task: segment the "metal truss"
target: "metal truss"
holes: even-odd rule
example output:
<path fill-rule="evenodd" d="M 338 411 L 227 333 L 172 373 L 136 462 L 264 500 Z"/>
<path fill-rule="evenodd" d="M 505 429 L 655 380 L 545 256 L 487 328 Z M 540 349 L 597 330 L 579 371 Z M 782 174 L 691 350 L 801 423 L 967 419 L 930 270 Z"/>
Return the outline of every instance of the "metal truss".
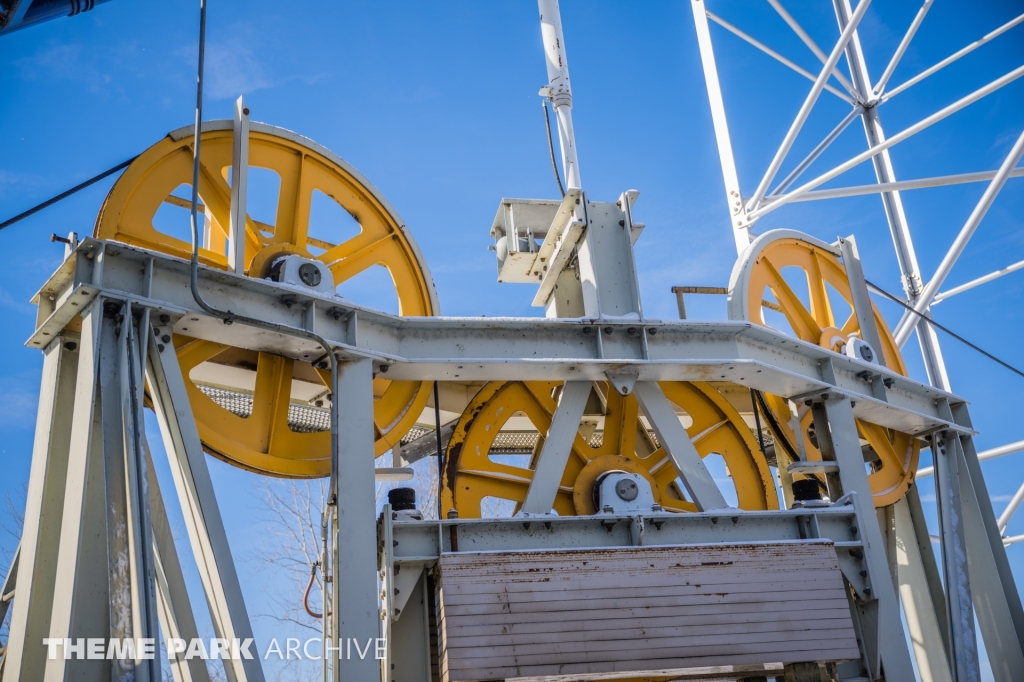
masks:
<path fill-rule="evenodd" d="M 884 134 L 879 112 L 883 104 L 1024 21 L 1022 14 L 901 84 L 890 87 L 890 80 L 931 7 L 932 0 L 923 3 L 879 78 L 872 82 L 857 28 L 871 0 L 860 0 L 855 9 L 849 0 L 833 0 L 840 36 L 827 52 L 819 47 L 779 0 L 768 0 L 769 4 L 823 65 L 817 74 L 806 71 L 776 50 L 709 10 L 704 0 L 691 1 L 724 180 L 731 227 L 739 255 L 745 253 L 755 224 L 760 218 L 791 203 L 878 193 L 883 201 L 907 300 L 914 312 L 905 312 L 894 333 L 901 347 L 915 330 L 931 385 L 951 390 L 936 331 L 926 320 L 933 304 L 1024 267 L 1024 263 L 1017 263 L 947 291 L 940 291 L 960 255 L 1008 179 L 1024 175 L 1024 169 L 1015 167 L 1024 153 L 1024 131 L 997 170 L 900 181 L 896 178 L 890 156 L 891 148 L 1024 75 L 1024 66 L 1020 66 L 893 135 Z M 765 172 L 752 190 L 744 193 L 738 176 L 708 21 L 714 23 L 814 82 Z M 948 666 L 937 666 L 919 651 L 918 666 L 923 679 L 977 680 L 978 673 L 968 583 L 958 550 L 964 542 L 955 538 L 958 520 L 953 513 L 962 482 L 950 449 L 934 443 L 943 551 L 947 585 L 957 586 L 946 599 L 949 616 L 948 633 L 953 642 Z M 917 261 L 913 240 L 900 196 L 900 191 L 973 182 L 988 182 L 986 189 L 931 279 L 925 280 Z M 775 179 L 822 91 L 827 91 L 852 105 L 852 109 L 782 181 Z M 844 162 L 807 180 L 804 173 L 858 116 L 864 125 L 867 149 Z M 818 187 L 870 159 L 878 181 L 873 184 L 823 190 Z M 981 624 L 997 680 L 1017 679 L 1023 672 L 1002 665 L 997 633 L 991 625 Z M 1024 497 L 1024 485 L 996 524 L 999 535 Z M 988 452 L 973 461 L 1021 450 L 1018 443 Z M 851 73 L 842 74 L 837 62 L 845 54 Z M 897 509 L 896 526 L 910 521 Z M 979 616 L 990 604 L 976 603 Z M 969 475 L 982 476 L 975 463 Z M 1002 538 L 1007 545 L 1022 538 Z M 931 475 L 932 470 L 922 470 L 921 476 Z M 989 502 L 980 505 L 988 513 Z"/>

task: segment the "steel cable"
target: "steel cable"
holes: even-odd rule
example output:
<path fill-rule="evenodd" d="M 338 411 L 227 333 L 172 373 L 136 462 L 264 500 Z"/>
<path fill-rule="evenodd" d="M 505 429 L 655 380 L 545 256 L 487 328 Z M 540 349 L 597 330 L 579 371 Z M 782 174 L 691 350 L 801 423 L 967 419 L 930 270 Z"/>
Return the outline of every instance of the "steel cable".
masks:
<path fill-rule="evenodd" d="M 129 166 L 139 156 L 135 156 L 91 178 L 80 184 L 33 207 L 24 212 L 9 219 L 0 224 L 0 230 L 10 226 L 64 199 Z"/>
<path fill-rule="evenodd" d="M 923 313 L 918 311 L 899 298 L 875 285 L 869 281 L 865 280 L 866 284 L 875 291 L 896 303 L 919 317 L 926 322 L 936 327 L 957 340 L 1018 375 L 1024 378 L 1024 372 L 1004 361 L 961 336 L 955 332 L 937 322 L 929 316 Z"/>

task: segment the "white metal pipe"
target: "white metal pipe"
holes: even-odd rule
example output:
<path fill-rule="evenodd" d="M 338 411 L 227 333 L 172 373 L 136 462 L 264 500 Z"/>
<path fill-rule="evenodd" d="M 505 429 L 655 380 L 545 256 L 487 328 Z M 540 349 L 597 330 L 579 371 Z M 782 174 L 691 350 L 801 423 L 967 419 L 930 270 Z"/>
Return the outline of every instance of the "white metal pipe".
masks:
<path fill-rule="evenodd" d="M 229 243 L 228 260 L 231 271 L 237 274 L 244 274 L 245 258 L 247 203 L 247 186 L 249 143 L 249 110 L 244 104 L 243 98 L 241 95 L 235 103 L 235 111 L 233 133 L 231 196 L 229 220 Z"/>
<path fill-rule="evenodd" d="M 742 254 L 750 243 L 749 223 L 743 203 L 727 120 L 710 33 L 707 15 L 703 0 L 691 0 L 691 6 L 694 16 L 695 25 L 710 107 L 730 215 L 730 225 L 738 254 Z"/>
<path fill-rule="evenodd" d="M 926 0 L 918 12 L 893 56 L 879 80 L 874 87 L 873 91 L 876 98 L 880 96 L 898 64 L 904 54 L 930 8 L 934 0 Z"/>
<path fill-rule="evenodd" d="M 995 177 L 998 170 L 969 173 L 883 183 L 877 183 L 824 190 L 815 190 L 793 199 L 794 203 L 799 202 L 830 199 L 888 192 L 988 181 Z M 1016 168 L 1008 174 L 1008 178 L 1024 177 L 1024 168 Z"/>
<path fill-rule="evenodd" d="M 1003 276 L 1024 268 L 1024 259 L 1014 264 L 949 290 L 945 292 L 941 292 L 934 297 L 932 304 L 933 306 L 948 298 Z"/>
<path fill-rule="evenodd" d="M 572 98 L 565 45 L 560 16 L 558 0 L 538 0 L 540 15 L 542 38 L 549 81 L 548 88 L 548 95 L 551 100 L 558 120 L 563 166 L 567 188 L 581 188 L 580 174 L 571 113 L 572 105 Z"/>
<path fill-rule="evenodd" d="M 776 11 L 819 60 L 824 64 L 827 60 L 826 55 L 801 26 L 788 12 L 782 5 L 779 0 L 767 0 Z M 860 99 L 864 97 L 837 69 L 833 68 L 832 75 L 849 91 L 851 95 Z"/>
<path fill-rule="evenodd" d="M 769 185 L 774 178 L 817 100 L 829 75 L 843 53 L 857 26 L 870 4 L 870 0 L 861 0 L 851 19 L 843 31 L 806 98 L 777 152 L 748 205 L 748 209 L 757 207 L 766 194 Z"/>
<path fill-rule="evenodd" d="M 926 310 L 931 304 L 933 298 L 938 291 L 1005 183 L 1010 173 L 1024 154 L 1024 130 L 1022 132 L 988 186 L 932 277 L 925 287 L 920 296 L 912 305 L 913 309 L 920 313 Z M 895 341 L 901 345 L 907 340 L 921 318 L 916 314 L 906 311 L 894 334 Z"/>
<path fill-rule="evenodd" d="M 978 458 L 979 462 L 1019 452 L 1024 450 L 1024 440 L 1023 440 L 994 448 L 978 453 Z M 916 477 L 917 479 L 933 475 L 934 471 L 934 467 L 925 467 L 918 470 Z"/>
<path fill-rule="evenodd" d="M 838 137 L 849 125 L 853 120 L 863 112 L 863 107 L 857 103 L 851 111 L 812 151 L 776 188 L 768 197 L 777 196 L 791 186 L 802 174 Z"/>
<path fill-rule="evenodd" d="M 1024 535 L 1017 535 L 1003 538 L 1003 546 L 1009 546 L 1018 542 L 1024 540 Z"/>
<path fill-rule="evenodd" d="M 1024 20 L 1024 14 L 1015 18 L 978 40 L 974 42 L 928 69 L 898 86 L 881 97 L 880 102 L 884 102 L 938 71 L 1017 25 Z"/>
<path fill-rule="evenodd" d="M 813 82 L 816 80 L 816 76 L 785 57 L 725 20 L 711 12 L 707 11 L 707 17 L 746 42 Z M 824 88 L 852 105 L 855 104 L 854 100 L 844 93 L 825 82 Z"/>
<path fill-rule="evenodd" d="M 1010 501 L 1006 508 L 997 520 L 997 525 L 1001 534 L 1005 531 L 1009 521 L 1020 506 L 1024 499 L 1024 484 L 1022 484 Z"/>
<path fill-rule="evenodd" d="M 792 201 L 808 192 L 898 143 L 903 141 L 1024 75 L 1024 66 L 1020 66 L 1007 74 L 953 103 L 932 115 L 905 129 L 878 145 L 874 146 L 791 192 L 751 212 L 750 217 L 756 219 Z"/>

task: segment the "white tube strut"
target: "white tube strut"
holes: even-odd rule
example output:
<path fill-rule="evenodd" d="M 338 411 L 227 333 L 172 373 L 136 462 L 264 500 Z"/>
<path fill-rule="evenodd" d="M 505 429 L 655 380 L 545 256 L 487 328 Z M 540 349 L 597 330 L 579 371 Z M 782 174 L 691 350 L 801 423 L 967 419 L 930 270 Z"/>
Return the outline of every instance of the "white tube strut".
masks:
<path fill-rule="evenodd" d="M 1010 173 L 1024 154 L 1024 132 L 1022 132 L 972 212 L 932 277 L 913 306 L 914 310 L 921 313 L 928 309 L 935 295 L 938 291 L 1005 183 Z M 893 335 L 897 343 L 902 346 L 916 327 L 921 317 L 906 310 Z"/>
<path fill-rule="evenodd" d="M 750 223 L 744 206 L 728 127 L 727 120 L 708 23 L 708 17 L 703 0 L 691 0 L 691 5 L 694 16 L 698 42 L 710 105 L 712 118 L 730 215 L 730 224 L 738 254 L 742 254 L 750 244 Z"/>
<path fill-rule="evenodd" d="M 563 166 L 567 188 L 582 188 L 572 119 L 572 98 L 565 46 L 559 10 L 558 0 L 538 0 L 540 15 L 542 38 L 544 47 L 549 83 L 546 89 L 555 111 L 558 124 Z"/>

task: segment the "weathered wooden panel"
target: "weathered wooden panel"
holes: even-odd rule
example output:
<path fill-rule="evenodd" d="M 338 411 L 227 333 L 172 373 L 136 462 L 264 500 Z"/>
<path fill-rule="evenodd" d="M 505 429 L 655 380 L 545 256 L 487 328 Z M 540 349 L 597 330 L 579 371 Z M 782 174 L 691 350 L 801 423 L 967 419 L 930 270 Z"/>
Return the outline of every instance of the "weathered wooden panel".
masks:
<path fill-rule="evenodd" d="M 806 661 L 835 661 L 859 658 L 846 593 L 833 546 L 825 541 L 517 552 L 454 553 L 441 555 L 437 586 L 441 682 L 452 682 L 573 675 L 622 676 L 709 667 L 767 665 Z"/>

